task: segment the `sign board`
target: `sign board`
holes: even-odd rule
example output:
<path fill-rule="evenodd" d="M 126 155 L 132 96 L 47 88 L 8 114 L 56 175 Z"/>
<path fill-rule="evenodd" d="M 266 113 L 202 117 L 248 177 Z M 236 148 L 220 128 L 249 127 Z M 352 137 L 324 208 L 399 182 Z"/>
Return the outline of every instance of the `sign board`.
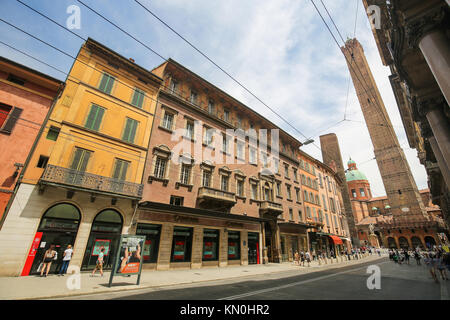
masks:
<path fill-rule="evenodd" d="M 143 250 L 146 236 L 132 235 L 122 235 L 120 239 L 118 250 L 111 272 L 109 283 L 110 288 L 112 284 L 113 277 L 123 275 L 121 276 L 138 275 L 137 284 L 138 285 L 140 281 L 141 272 L 142 268 L 143 256 Z"/>
<path fill-rule="evenodd" d="M 109 255 L 110 247 L 111 240 L 101 239 L 96 239 L 95 242 L 93 250 L 91 255 L 94 256 L 98 256 L 101 251 L 101 249 L 105 249 L 104 255 L 106 256 Z"/>
<path fill-rule="evenodd" d="M 23 269 L 21 275 L 21 276 L 25 276 L 29 275 L 31 268 L 33 263 L 42 238 L 43 232 L 37 232 L 34 238 L 28 255 Z M 44 245 L 45 247 L 45 243 L 44 241 Z"/>

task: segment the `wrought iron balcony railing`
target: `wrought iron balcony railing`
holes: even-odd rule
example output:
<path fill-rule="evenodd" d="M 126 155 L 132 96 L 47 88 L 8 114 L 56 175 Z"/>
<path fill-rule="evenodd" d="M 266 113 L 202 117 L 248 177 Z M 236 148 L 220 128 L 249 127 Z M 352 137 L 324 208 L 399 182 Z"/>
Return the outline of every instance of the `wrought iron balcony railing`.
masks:
<path fill-rule="evenodd" d="M 143 186 L 144 185 L 130 182 L 117 180 L 112 178 L 79 171 L 72 169 L 65 168 L 48 164 L 40 180 L 41 182 L 50 183 L 68 186 L 72 186 L 89 191 L 115 194 L 140 199 L 142 196 Z"/>

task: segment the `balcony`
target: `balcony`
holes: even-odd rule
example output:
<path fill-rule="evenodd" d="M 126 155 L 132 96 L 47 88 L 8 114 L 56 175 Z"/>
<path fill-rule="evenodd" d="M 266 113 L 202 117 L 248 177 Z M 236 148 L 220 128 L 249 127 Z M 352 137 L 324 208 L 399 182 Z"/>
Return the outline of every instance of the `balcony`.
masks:
<path fill-rule="evenodd" d="M 267 214 L 273 217 L 274 215 L 275 217 L 283 213 L 283 209 L 282 204 L 273 202 L 272 201 L 264 200 L 266 201 L 261 201 L 260 206 L 260 213 L 264 215 L 265 214 Z"/>
<path fill-rule="evenodd" d="M 220 210 L 223 208 L 229 210 L 236 202 L 236 198 L 235 193 L 230 192 L 216 189 L 208 187 L 200 187 L 198 193 L 197 199 L 199 207 L 207 209 L 216 210 Z"/>
<path fill-rule="evenodd" d="M 124 181 L 117 180 L 112 178 L 79 171 L 71 169 L 56 166 L 48 164 L 39 182 L 42 185 L 53 185 L 64 186 L 70 189 L 102 194 L 106 194 L 115 197 L 122 197 L 126 198 L 139 199 L 142 197 L 143 185 Z"/>

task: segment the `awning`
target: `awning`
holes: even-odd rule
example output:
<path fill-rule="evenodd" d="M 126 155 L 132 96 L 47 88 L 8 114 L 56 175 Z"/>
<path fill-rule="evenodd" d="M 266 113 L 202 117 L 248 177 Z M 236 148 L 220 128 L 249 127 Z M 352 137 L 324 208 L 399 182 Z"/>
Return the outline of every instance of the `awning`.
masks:
<path fill-rule="evenodd" d="M 329 236 L 333 241 L 334 244 L 343 244 L 343 242 L 338 236 L 330 235 Z"/>

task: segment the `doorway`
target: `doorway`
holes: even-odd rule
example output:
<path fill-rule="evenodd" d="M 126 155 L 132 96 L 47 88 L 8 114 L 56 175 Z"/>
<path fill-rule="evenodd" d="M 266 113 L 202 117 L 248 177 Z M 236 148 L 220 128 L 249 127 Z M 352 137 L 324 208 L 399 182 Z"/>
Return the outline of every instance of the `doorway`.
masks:
<path fill-rule="evenodd" d="M 57 259 L 52 262 L 49 273 L 57 273 L 60 269 L 64 252 L 69 244 L 73 246 L 75 241 L 81 216 L 80 212 L 74 205 L 66 203 L 62 203 L 53 206 L 46 211 L 41 219 L 37 232 L 42 232 L 42 237 L 31 267 L 30 274 L 39 274 L 40 272 L 39 266 L 43 260 L 45 252 L 53 244 L 57 253 Z"/>
<path fill-rule="evenodd" d="M 248 263 L 251 264 L 259 264 L 259 233 L 248 232 Z"/>

